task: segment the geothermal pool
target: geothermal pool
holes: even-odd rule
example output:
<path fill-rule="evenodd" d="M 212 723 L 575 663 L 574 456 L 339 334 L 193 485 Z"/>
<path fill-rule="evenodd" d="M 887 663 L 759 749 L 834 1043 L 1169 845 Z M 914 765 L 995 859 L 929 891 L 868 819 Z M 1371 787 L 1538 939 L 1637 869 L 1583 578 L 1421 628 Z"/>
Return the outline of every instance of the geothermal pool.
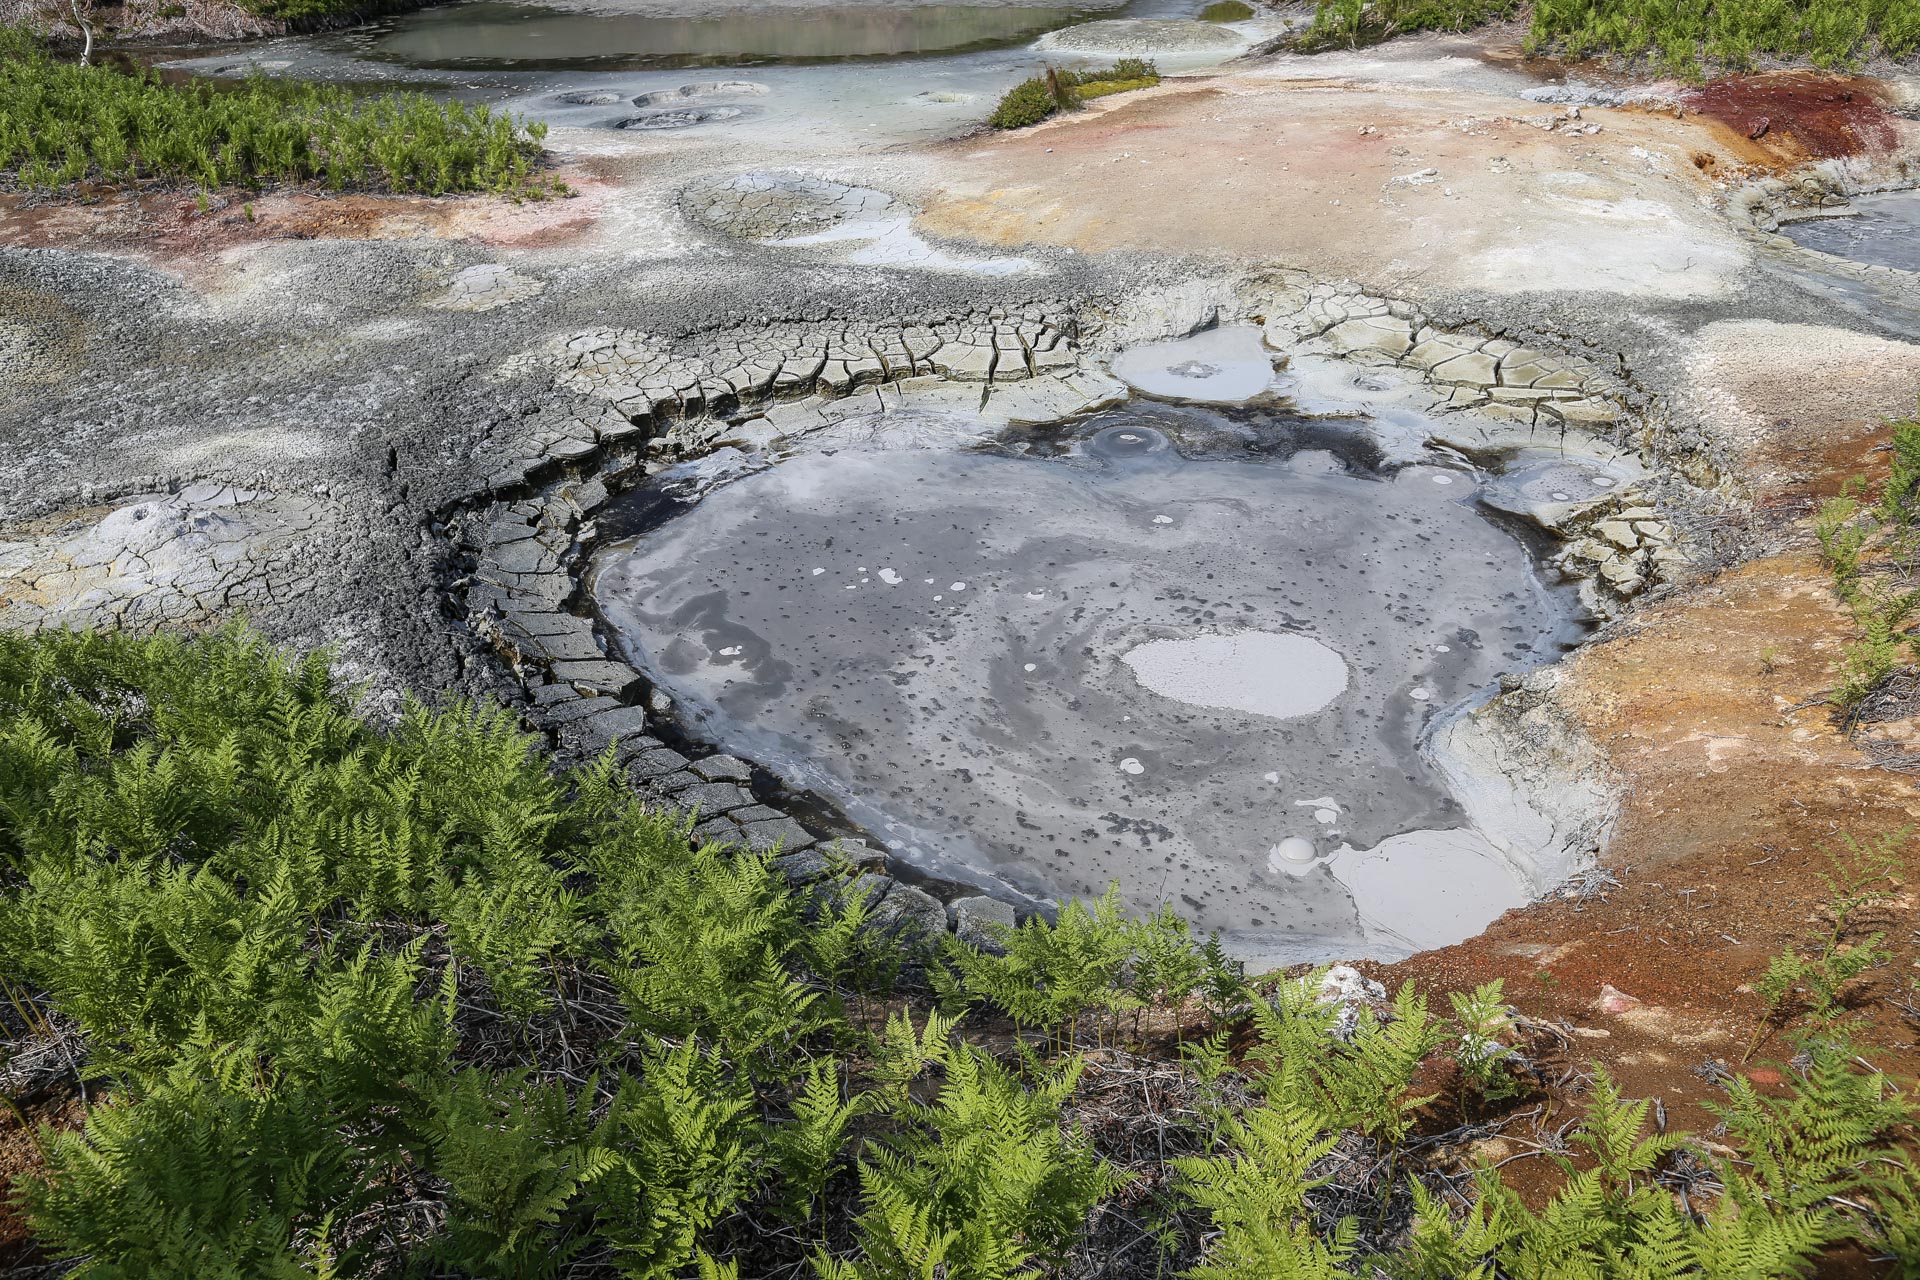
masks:
<path fill-rule="evenodd" d="M 593 600 L 631 659 L 672 695 L 690 733 L 749 757 L 836 805 L 904 860 L 930 873 L 1033 899 L 1099 894 L 1114 881 L 1134 909 L 1170 901 L 1246 955 L 1274 963 L 1361 951 L 1389 955 L 1469 937 L 1529 888 L 1472 830 L 1420 748 L 1427 727 L 1505 673 L 1553 658 L 1580 635 L 1572 601 L 1537 575 L 1527 548 L 1478 502 L 1483 476 L 1443 458 L 1387 467 L 1362 423 L 1301 420 L 1283 413 L 1138 403 L 1066 427 L 979 440 L 922 429 L 727 470 L 703 462 L 665 472 L 625 498 L 591 576 Z"/>
<path fill-rule="evenodd" d="M 1108 14 L 1127 0 L 1077 4 L 905 4 L 857 3 L 743 6 L 670 4 L 612 0 L 589 4 L 515 3 L 481 1 L 414 11 L 379 24 L 348 42 L 366 57 L 421 68 L 585 68 L 620 69 L 750 64 L 951 53 L 1021 43 L 1056 28 Z"/>
<path fill-rule="evenodd" d="M 1920 191 L 1897 191 L 1855 197 L 1850 203 L 1855 216 L 1817 218 L 1783 224 L 1780 231 L 1800 246 L 1868 264 L 1920 272 Z"/>
<path fill-rule="evenodd" d="M 225 79 L 257 72 L 299 79 L 433 88 L 488 102 L 559 129 L 634 130 L 652 143 L 671 147 L 723 140 L 812 160 L 827 151 L 947 137 L 978 126 L 1003 91 L 1049 62 L 1065 66 L 1094 65 L 1128 53 L 1156 57 L 1168 74 L 1218 64 L 1286 28 L 1289 20 L 1265 14 L 1238 23 L 1200 21 L 1203 0 L 578 0 L 470 0 L 394 15 L 346 31 L 290 36 L 236 51 L 221 49 L 167 61 L 167 68 Z M 708 88 L 746 81 L 747 92 L 708 97 Z"/>

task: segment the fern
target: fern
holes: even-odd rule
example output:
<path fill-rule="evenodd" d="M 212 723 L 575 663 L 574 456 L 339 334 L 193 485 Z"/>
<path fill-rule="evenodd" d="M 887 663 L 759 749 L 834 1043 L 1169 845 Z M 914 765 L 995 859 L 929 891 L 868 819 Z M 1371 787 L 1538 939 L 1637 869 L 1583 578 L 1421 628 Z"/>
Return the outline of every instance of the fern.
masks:
<path fill-rule="evenodd" d="M 947 1076 L 934 1103 L 902 1100 L 895 1111 L 907 1126 L 871 1144 L 860 1166 L 863 1211 L 857 1225 L 860 1253 L 856 1259 L 815 1258 L 822 1280 L 908 1280 L 947 1275 L 993 1280 L 1032 1275 L 1061 1260 L 1093 1204 L 1119 1187 L 1123 1178 L 1091 1154 L 1078 1134 L 1062 1128 L 1059 1108 L 1078 1080 L 1079 1064 L 1069 1060 L 1028 1089 L 989 1056 L 958 1041 L 940 1052 Z M 929 1052 L 923 1039 L 914 1053 Z"/>
<path fill-rule="evenodd" d="M 865 1095 L 843 1101 L 839 1076 L 840 1064 L 830 1057 L 811 1062 L 801 1088 L 792 1103 L 793 1117 L 789 1122 L 771 1124 L 766 1131 L 767 1155 L 782 1178 L 781 1203 L 784 1212 L 795 1221 L 806 1221 L 829 1180 L 844 1165 L 850 1123 L 873 1105 Z"/>
<path fill-rule="evenodd" d="M 533 1086 L 521 1072 L 497 1077 L 472 1070 L 458 1074 L 436 1100 L 433 1128 L 435 1168 L 448 1183 L 450 1208 L 446 1233 L 434 1250 L 444 1262 L 468 1272 L 508 1280 L 532 1280 L 552 1274 L 586 1243 L 583 1237 L 556 1230 L 562 1215 L 585 1187 L 619 1167 L 618 1155 L 588 1140 L 593 1128 L 586 1114 L 594 1090 L 590 1081 L 576 1106 L 560 1085 Z"/>
<path fill-rule="evenodd" d="M 1318 1107 L 1303 1064 L 1291 1059 L 1283 1064 L 1263 1105 L 1226 1125 L 1230 1155 L 1174 1160 L 1184 1194 L 1209 1214 L 1220 1235 L 1201 1266 L 1189 1273 L 1198 1280 L 1255 1280 L 1266 1276 L 1306 1279 L 1340 1275 L 1352 1255 L 1358 1225 L 1348 1219 L 1327 1240 L 1315 1232 L 1308 1208 L 1308 1194 L 1327 1180 L 1310 1171 L 1339 1144 L 1339 1129 Z"/>
<path fill-rule="evenodd" d="M 317 1224 L 324 1214 L 347 1215 L 366 1204 L 369 1190 L 358 1154 L 339 1131 L 323 1100 L 273 1087 L 250 1087 L 251 1068 L 243 1056 L 201 1043 L 187 1047 L 176 1064 L 149 1089 L 93 1108 L 82 1132 L 42 1130 L 49 1176 L 23 1183 L 20 1196 L 36 1232 L 54 1255 L 82 1260 L 73 1274 L 92 1280 L 132 1280 L 143 1277 L 291 1277 L 308 1275 L 295 1235 L 301 1223 Z"/>
<path fill-rule="evenodd" d="M 619 1157 L 616 1165 L 593 1180 L 586 1196 L 596 1210 L 599 1234 L 615 1250 L 621 1273 L 642 1280 L 666 1280 L 691 1262 L 700 1236 L 740 1204 L 752 1185 L 759 1154 L 751 1111 L 754 1097 L 746 1081 L 729 1069 L 725 1061 L 688 1043 L 676 1048 L 651 1051 L 640 1074 L 624 1079 L 593 1141 Z"/>
<path fill-rule="evenodd" d="M 999 1006 L 1020 1026 L 1042 1029 L 1071 1043 L 1077 1034 L 1079 1019 L 1094 1011 L 1116 1014 L 1138 1003 L 1120 978 L 1132 954 L 1132 931 L 1120 914 L 1117 885 L 1090 906 L 1077 900 L 1066 903 L 1054 924 L 1036 915 L 1014 930 L 1000 929 L 1005 954 L 993 956 L 956 943 L 949 952 L 969 991 Z"/>

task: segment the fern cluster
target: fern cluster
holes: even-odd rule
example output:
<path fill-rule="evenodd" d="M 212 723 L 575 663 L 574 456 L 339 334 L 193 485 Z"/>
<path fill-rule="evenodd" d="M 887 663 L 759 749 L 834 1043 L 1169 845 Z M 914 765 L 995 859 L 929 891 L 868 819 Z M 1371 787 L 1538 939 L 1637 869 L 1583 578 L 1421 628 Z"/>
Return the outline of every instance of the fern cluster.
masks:
<path fill-rule="evenodd" d="M 1823 502 L 1815 516 L 1814 531 L 1821 555 L 1832 576 L 1835 593 L 1854 615 L 1861 636 L 1844 647 L 1839 684 L 1829 696 L 1846 726 L 1851 730 L 1867 702 L 1905 661 L 1920 653 L 1919 640 L 1909 624 L 1920 604 L 1920 588 L 1913 583 L 1920 568 L 1920 512 L 1915 503 L 1916 488 L 1920 488 L 1920 419 L 1893 422 L 1888 472 L 1876 502 L 1864 500 L 1874 483 L 1864 473 L 1849 477 L 1838 495 Z"/>
<path fill-rule="evenodd" d="M 1524 16 L 1528 23 L 1525 46 L 1530 53 L 1554 52 L 1570 60 L 1607 55 L 1650 62 L 1664 73 L 1700 78 L 1708 66 L 1749 71 L 1768 57 L 1804 60 L 1822 68 L 1849 68 L 1875 56 L 1904 60 L 1920 51 L 1920 12 L 1904 0 L 1534 0 L 1527 6 L 1515 0 L 1315 0 L 1314 20 L 1307 32 L 1308 45 L 1340 43 L 1352 46 L 1419 30 L 1463 30 L 1494 21 Z"/>
<path fill-rule="evenodd" d="M 990 953 L 961 946 L 916 961 L 935 997 L 909 1012 L 891 992 L 904 960 L 853 892 L 792 889 L 767 857 L 688 845 L 689 830 L 636 805 L 611 761 L 560 776 L 503 712 L 412 706 L 389 732 L 356 718 L 321 656 L 293 659 L 233 629 L 201 638 L 0 634 L 0 959 L 14 1035 L 66 1037 L 91 1102 L 80 1129 L 43 1129 L 44 1168 L 12 1189 L 44 1249 L 91 1277 L 629 1276 L 646 1280 L 811 1274 L 819 1280 L 1011 1280 L 1077 1269 L 1090 1221 L 1125 1200 L 1185 1239 L 1194 1277 L 1795 1276 L 1841 1239 L 1920 1265 L 1920 1175 L 1900 1151 L 1913 1117 L 1909 1099 L 1830 1040 L 1810 1043 L 1785 1098 L 1734 1081 L 1723 1111 L 1726 1146 L 1646 1131 L 1647 1103 L 1624 1100 L 1600 1072 L 1552 1201 L 1530 1208 L 1489 1168 L 1448 1194 L 1411 1128 L 1433 1099 L 1422 1072 L 1450 1056 L 1466 1088 L 1488 1103 L 1535 1086 L 1498 985 L 1456 998 L 1448 1020 L 1410 988 L 1379 1002 L 1343 999 L 1316 973 L 1258 994 L 1214 938 L 1200 944 L 1172 913 L 1128 920 L 1112 896 L 1004 931 Z M 1119 1169 L 1085 1110 L 1087 1085 L 1126 1053 L 1085 1054 L 1085 1035 L 1120 1045 L 1127 1016 L 1207 1007 L 1215 1027 L 1180 1053 L 1188 1100 L 1161 1165 Z M 962 1027 L 976 1008 L 1035 1032 L 992 1052 L 997 1026 Z M 1850 915 L 1879 892 L 1865 871 L 1835 884 Z"/>
<path fill-rule="evenodd" d="M 129 74 L 109 65 L 78 66 L 50 56 L 22 29 L 0 26 L 0 175 L 32 190 L 60 189 L 91 180 L 118 183 L 154 180 L 209 189 L 236 186 L 254 189 L 281 183 L 322 182 L 333 190 L 370 189 L 431 194 L 483 190 L 539 199 L 565 191 L 540 171 L 540 144 L 546 130 L 483 106 L 436 100 L 419 93 L 357 94 L 340 88 L 254 79 L 232 90 L 199 81 L 173 83 L 145 70 Z"/>
<path fill-rule="evenodd" d="M 889 969 L 857 903 L 810 903 L 763 857 L 689 846 L 687 828 L 643 810 L 619 784 L 611 759 L 562 778 L 504 712 L 410 706 L 392 732 L 376 732 L 354 715 L 320 655 L 295 660 L 234 629 L 202 638 L 0 634 L 0 965 L 19 1001 L 77 1025 L 99 1101 L 80 1131 L 46 1132 L 47 1171 L 19 1189 L 41 1243 L 91 1276 L 368 1275 L 426 1261 L 481 1276 L 546 1276 L 587 1250 L 640 1278 L 729 1270 L 713 1256 L 761 1209 L 806 1225 L 865 1187 L 870 1204 L 851 1255 L 817 1245 L 820 1270 L 885 1275 L 889 1216 L 904 1204 L 953 1238 L 938 1247 L 1021 1275 L 1062 1250 L 1110 1177 L 1057 1116 L 1072 1068 L 1036 1085 L 938 1034 L 859 1073 L 836 1050 L 865 1043 L 846 1015 L 847 984 Z M 906 1089 L 926 1075 L 941 1080 L 936 1103 L 914 1102 Z M 567 1045 L 559 1062 L 536 1038 Z"/>

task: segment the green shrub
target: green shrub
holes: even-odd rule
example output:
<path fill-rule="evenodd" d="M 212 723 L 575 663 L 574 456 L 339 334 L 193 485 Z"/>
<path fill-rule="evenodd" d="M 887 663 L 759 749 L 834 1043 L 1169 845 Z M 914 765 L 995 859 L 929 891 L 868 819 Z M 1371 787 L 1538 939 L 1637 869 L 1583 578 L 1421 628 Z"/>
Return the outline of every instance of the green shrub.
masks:
<path fill-rule="evenodd" d="M 593 1090 L 574 1100 L 560 1083 L 531 1083 L 523 1070 L 494 1074 L 476 1070 L 456 1074 L 435 1100 L 432 1127 L 434 1168 L 448 1184 L 448 1227 L 432 1249 L 439 1259 L 467 1273 L 509 1280 L 529 1280 L 550 1274 L 585 1244 L 585 1237 L 559 1230 L 563 1214 L 587 1186 L 619 1167 L 619 1157 L 596 1141 L 586 1102 Z"/>
<path fill-rule="evenodd" d="M 340 88 L 254 79 L 232 89 L 201 82 L 169 84 L 150 72 L 126 73 L 110 67 L 73 65 L 50 58 L 20 29 L 0 28 L 0 172 L 28 189 L 51 190 L 85 181 L 128 182 L 155 180 L 204 189 L 318 182 L 334 190 L 361 189 L 437 194 L 482 190 L 539 198 L 561 189 L 539 170 L 543 124 L 524 125 L 490 109 L 408 93 L 360 96 Z"/>
<path fill-rule="evenodd" d="M 1504 980 L 1496 979 L 1467 995 L 1453 993 L 1449 996 L 1461 1034 L 1452 1054 L 1464 1081 L 1481 1099 L 1496 1102 L 1516 1096 L 1521 1090 L 1512 1070 L 1518 1056 L 1502 1039 L 1514 1029 L 1514 1014 L 1504 1001 Z"/>
<path fill-rule="evenodd" d="M 1424 30 L 1460 31 L 1511 16 L 1518 7 L 1518 0 L 1317 0 L 1314 19 L 1305 36 L 1309 46 L 1341 43 L 1355 48 L 1361 43 Z"/>
<path fill-rule="evenodd" d="M 1137 58 L 1122 58 L 1109 68 L 1082 72 L 1062 71 L 1050 67 L 1041 75 L 1021 82 L 1003 96 L 988 120 L 989 126 L 998 129 L 1016 129 L 1036 124 L 1060 110 L 1071 110 L 1084 100 L 1159 84 L 1160 77 L 1154 62 Z"/>
<path fill-rule="evenodd" d="M 1155 79 L 1101 80 L 1075 87 L 1075 93 L 1082 102 L 1153 86 L 1159 82 Z"/>
<path fill-rule="evenodd" d="M 1060 106 L 1055 93 L 1045 78 L 1035 77 L 1022 82 L 1003 95 L 987 122 L 991 128 L 1006 130 L 1025 127 L 1038 123 L 1054 113 Z"/>
<path fill-rule="evenodd" d="M 1903 0 L 1622 0 L 1533 0 L 1526 44 L 1530 52 L 1553 52 L 1569 59 L 1608 54 L 1649 61 L 1665 73 L 1698 75 L 1708 64 L 1747 70 L 1764 57 L 1803 59 L 1821 67 L 1847 67 L 1877 55 L 1900 59 L 1920 53 L 1920 9 Z M 1462 30 L 1522 13 L 1518 0 L 1317 0 L 1308 43 L 1354 44 L 1420 30 Z"/>

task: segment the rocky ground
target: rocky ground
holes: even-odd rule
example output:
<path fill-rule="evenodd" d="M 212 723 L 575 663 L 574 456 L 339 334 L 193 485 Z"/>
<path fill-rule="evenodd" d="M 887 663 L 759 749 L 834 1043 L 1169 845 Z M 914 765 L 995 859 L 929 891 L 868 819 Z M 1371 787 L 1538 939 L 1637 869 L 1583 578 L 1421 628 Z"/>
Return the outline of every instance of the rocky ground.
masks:
<path fill-rule="evenodd" d="M 559 129 L 550 140 L 578 197 L 539 205 L 279 193 L 200 207 L 182 192 L 105 193 L 58 206 L 0 196 L 0 624 L 161 626 L 245 616 L 280 640 L 331 645 L 377 707 L 454 690 L 518 699 L 573 749 L 624 743 L 660 797 L 696 795 L 750 839 L 799 841 L 732 765 L 660 735 L 664 709 L 613 716 L 645 691 L 566 610 L 575 565 L 609 492 L 667 459 L 817 428 L 872 396 L 982 405 L 1008 422 L 1045 421 L 1113 394 L 1099 361 L 1123 344 L 1243 319 L 1448 414 L 1466 451 L 1570 438 L 1644 470 L 1634 501 L 1562 513 L 1560 530 L 1613 622 L 1573 658 L 1510 689 L 1481 720 L 1537 791 L 1590 794 L 1585 835 L 1611 834 L 1583 891 L 1510 914 L 1481 937 L 1383 972 L 1459 987 L 1502 975 L 1514 999 L 1579 1027 L 1579 1047 L 1680 1111 L 1708 1090 L 1693 1068 L 1711 1058 L 1737 1067 L 1762 1009 L 1746 987 L 1818 909 L 1823 846 L 1904 827 L 1919 813 L 1906 750 L 1917 726 L 1898 715 L 1874 729 L 1882 748 L 1843 738 L 1819 704 L 1850 626 L 1808 553 L 1811 503 L 1874 458 L 1886 417 L 1913 411 L 1920 388 L 1920 278 L 1821 259 L 1772 234 L 1780 217 L 1911 178 L 1920 150 L 1914 81 L 1777 74 L 1726 87 L 1567 85 L 1567 69 L 1528 66 L 1496 38 L 1405 41 L 1364 53 L 1256 59 L 1112 100 L 1016 135 L 890 145 L 773 130 L 757 145 Z M 1909 1071 L 1920 1063 L 1899 998 L 1920 952 L 1904 896 L 1885 922 L 1899 958 L 1860 993 L 1875 1042 Z"/>

